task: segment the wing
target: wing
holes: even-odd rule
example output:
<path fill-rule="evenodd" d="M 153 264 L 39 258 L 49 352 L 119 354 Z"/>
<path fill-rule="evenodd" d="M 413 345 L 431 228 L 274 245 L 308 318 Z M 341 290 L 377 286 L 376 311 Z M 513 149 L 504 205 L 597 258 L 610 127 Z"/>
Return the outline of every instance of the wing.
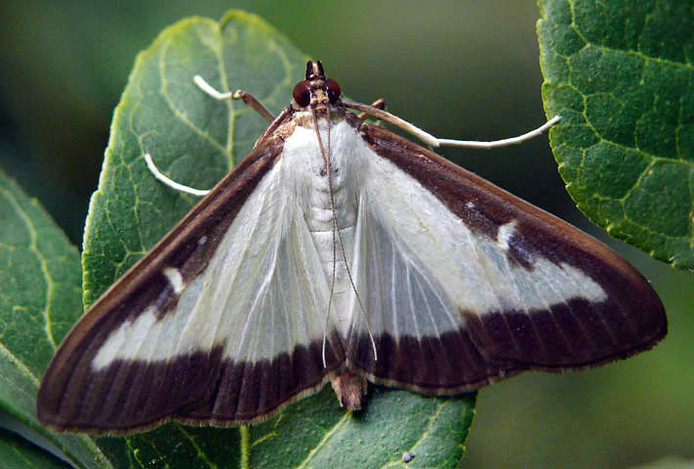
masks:
<path fill-rule="evenodd" d="M 328 289 L 319 259 L 302 216 L 298 214 L 296 202 L 281 185 L 281 140 L 272 136 L 267 143 L 253 152 L 144 258 L 110 289 L 73 329 L 57 353 L 42 382 L 38 398 L 38 413 L 40 420 L 60 430 L 124 431 L 151 426 L 166 419 L 223 425 L 253 420 L 271 413 L 295 397 L 321 385 L 327 374 L 343 362 L 343 352 L 339 340 L 328 340 L 325 367 L 321 357 Z"/>
<path fill-rule="evenodd" d="M 513 196 L 432 153 L 379 127 L 363 126 L 362 133 L 371 153 L 363 178 L 354 257 L 355 282 L 366 314 L 352 313 L 353 327 L 346 353 L 349 366 L 378 381 L 440 394 L 453 393 L 476 388 L 492 380 L 526 369 L 559 370 L 598 364 L 649 348 L 666 334 L 667 324 L 662 304 L 648 282 L 631 266 L 595 239 L 553 216 Z M 373 355 L 364 316 L 377 342 L 377 357 Z"/>

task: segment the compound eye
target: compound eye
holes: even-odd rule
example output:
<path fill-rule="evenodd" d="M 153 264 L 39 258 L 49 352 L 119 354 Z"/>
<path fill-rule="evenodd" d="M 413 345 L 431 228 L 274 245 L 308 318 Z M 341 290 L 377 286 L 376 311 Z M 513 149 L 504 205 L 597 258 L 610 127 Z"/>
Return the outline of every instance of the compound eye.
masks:
<path fill-rule="evenodd" d="M 308 84 L 304 80 L 295 85 L 293 92 L 293 98 L 297 105 L 301 107 L 307 107 L 310 103 L 310 92 Z"/>
<path fill-rule="evenodd" d="M 341 94 L 341 90 L 339 85 L 336 81 L 331 79 L 327 79 L 327 91 L 330 103 L 333 104 L 338 100 Z"/>

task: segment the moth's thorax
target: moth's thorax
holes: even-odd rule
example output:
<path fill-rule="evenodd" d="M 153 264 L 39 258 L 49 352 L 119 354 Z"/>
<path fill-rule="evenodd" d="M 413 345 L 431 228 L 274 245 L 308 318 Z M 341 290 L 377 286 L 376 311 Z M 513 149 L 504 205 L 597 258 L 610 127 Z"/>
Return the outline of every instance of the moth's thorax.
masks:
<path fill-rule="evenodd" d="M 355 228 L 357 222 L 358 190 L 362 169 L 364 143 L 354 126 L 342 118 L 329 120 L 318 118 L 322 151 L 312 118 L 302 122 L 307 125 L 297 125 L 292 133 L 286 140 L 282 157 L 282 167 L 285 172 L 291 197 L 300 205 L 299 212 L 303 214 L 324 269 L 328 282 L 332 284 L 333 266 L 335 279 L 331 315 L 341 333 L 346 336 L 350 318 L 348 311 L 352 290 L 345 261 L 351 266 L 353 257 Z M 331 175 L 329 179 L 325 159 L 329 157 Z M 338 232 L 334 232 L 333 221 L 337 221 Z"/>

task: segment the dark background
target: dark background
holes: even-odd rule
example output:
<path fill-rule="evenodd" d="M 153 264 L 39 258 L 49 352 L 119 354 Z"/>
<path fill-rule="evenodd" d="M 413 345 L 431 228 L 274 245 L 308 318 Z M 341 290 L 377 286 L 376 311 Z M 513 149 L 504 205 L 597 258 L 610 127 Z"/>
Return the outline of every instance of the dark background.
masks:
<path fill-rule="evenodd" d="M 517 135 L 545 122 L 540 95 L 541 81 L 535 25 L 540 13 L 534 2 L 513 0 L 420 2 L 416 1 L 288 2 L 252 1 L 61 1 L 3 2 L 0 11 L 0 166 L 46 207 L 75 244 L 79 246 L 89 197 L 96 186 L 111 117 L 137 53 L 148 46 L 162 28 L 186 16 L 197 15 L 219 19 L 228 8 L 242 8 L 260 15 L 312 57 L 322 60 L 329 76 L 338 80 L 344 92 L 356 101 L 369 102 L 384 96 L 390 111 L 441 137 L 488 140 Z M 495 151 L 445 150 L 441 153 L 512 192 L 568 220 L 606 241 L 626 257 L 651 280 L 665 303 L 670 322 L 670 336 L 653 351 L 600 369 L 562 375 L 526 374 L 480 391 L 476 419 L 472 428 L 465 467 L 623 467 L 669 458 L 694 458 L 694 374 L 691 367 L 694 362 L 694 276 L 675 271 L 631 247 L 608 238 L 577 211 L 565 191 L 544 136 L 518 147 Z"/>

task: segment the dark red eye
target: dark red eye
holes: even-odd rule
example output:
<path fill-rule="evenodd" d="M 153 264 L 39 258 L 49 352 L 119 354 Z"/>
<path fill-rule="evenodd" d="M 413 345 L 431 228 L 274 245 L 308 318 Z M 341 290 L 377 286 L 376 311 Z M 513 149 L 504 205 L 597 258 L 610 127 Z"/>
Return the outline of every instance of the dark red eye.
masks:
<path fill-rule="evenodd" d="M 327 79 L 327 91 L 330 103 L 334 104 L 339 98 L 341 94 L 341 90 L 339 85 L 336 81 L 331 79 Z"/>
<path fill-rule="evenodd" d="M 310 92 L 308 84 L 304 80 L 295 85 L 293 92 L 293 98 L 297 105 L 301 107 L 307 107 L 310 103 Z"/>

